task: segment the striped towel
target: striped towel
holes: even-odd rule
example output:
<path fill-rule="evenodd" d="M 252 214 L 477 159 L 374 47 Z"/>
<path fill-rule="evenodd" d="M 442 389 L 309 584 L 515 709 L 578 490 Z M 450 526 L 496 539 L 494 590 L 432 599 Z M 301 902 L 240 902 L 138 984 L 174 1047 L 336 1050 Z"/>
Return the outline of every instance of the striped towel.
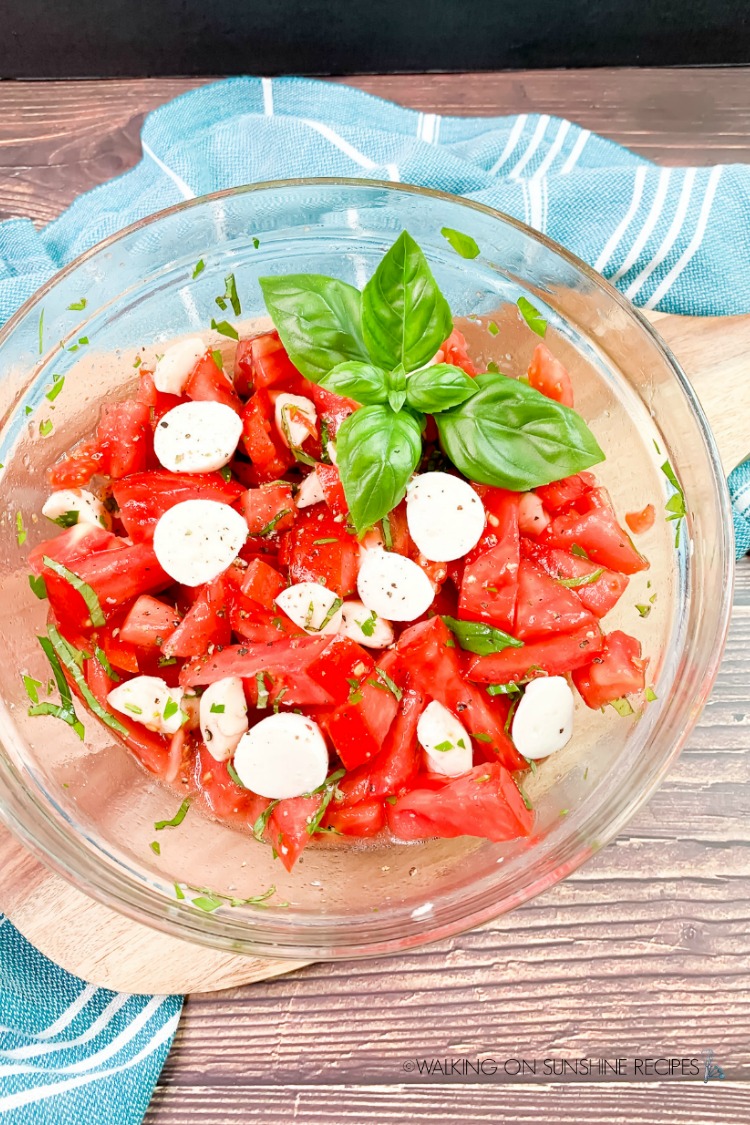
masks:
<path fill-rule="evenodd" d="M 79 198 L 62 216 L 39 232 L 29 220 L 0 223 L 0 323 L 57 269 L 98 241 L 137 219 L 182 200 L 242 183 L 301 176 L 355 176 L 430 186 L 477 200 L 517 217 L 563 244 L 591 264 L 640 307 L 690 314 L 725 314 L 750 312 L 750 173 L 747 167 L 663 168 L 565 120 L 537 114 L 490 118 L 456 118 L 413 112 L 341 85 L 291 78 L 271 79 L 237 78 L 192 91 L 148 115 L 142 130 L 143 159 L 133 170 Z M 0 1117 L 10 1125 L 127 1123 L 140 1121 L 175 1027 L 180 1004 L 174 999 L 120 996 L 88 988 L 35 953 L 6 923 L 0 936 Z M 750 464 L 731 474 L 738 553 L 750 550 Z"/>

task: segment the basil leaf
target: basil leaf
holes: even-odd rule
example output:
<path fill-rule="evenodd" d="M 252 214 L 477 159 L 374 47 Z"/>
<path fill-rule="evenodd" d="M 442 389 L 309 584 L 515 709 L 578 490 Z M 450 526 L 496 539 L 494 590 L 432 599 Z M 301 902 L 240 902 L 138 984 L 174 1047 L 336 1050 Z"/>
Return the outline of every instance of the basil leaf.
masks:
<path fill-rule="evenodd" d="M 371 405 L 363 407 L 348 417 L 340 426 L 337 437 L 337 462 L 349 510 L 357 532 L 361 533 L 391 511 L 404 497 L 409 479 L 419 463 L 422 445 L 420 421 L 405 410 L 397 414 L 384 405 Z"/>
<path fill-rule="evenodd" d="M 523 382 L 501 375 L 485 374 L 475 377 L 477 393 L 457 407 L 435 416 L 442 448 L 457 468 L 470 480 L 518 491 L 525 491 L 574 474 L 604 460 L 604 454 L 585 422 L 575 411 L 547 398 Z"/>
<path fill-rule="evenodd" d="M 407 232 L 403 232 L 382 260 L 362 293 L 362 331 L 372 359 L 385 368 L 391 370 L 401 364 L 408 373 L 425 364 L 433 357 L 452 330 L 453 322 L 448 304 L 438 287 L 422 251 Z"/>
<path fill-rule="evenodd" d="M 442 620 L 456 637 L 462 649 L 466 650 L 479 655 L 487 655 L 501 651 L 509 647 L 518 648 L 523 647 L 523 642 L 500 630 L 487 624 L 479 622 L 457 620 L 449 616 L 443 615 Z"/>
<path fill-rule="evenodd" d="M 454 250 L 462 257 L 466 259 L 473 259 L 479 256 L 480 252 L 479 247 L 474 238 L 470 236 L 451 228 L 443 227 L 440 232 L 442 236 L 446 239 Z"/>
<path fill-rule="evenodd" d="M 293 363 L 307 378 L 315 382 L 337 365 L 350 360 L 370 360 L 362 337 L 361 316 L 361 295 L 357 289 L 340 280 L 312 274 L 298 274 L 278 277 L 260 277 L 260 285 L 268 312 Z"/>
<path fill-rule="evenodd" d="M 459 405 L 477 392 L 476 381 L 461 368 L 446 364 L 436 364 L 413 373 L 409 378 L 406 389 L 408 405 L 424 413 L 436 413 Z"/>
<path fill-rule="evenodd" d="M 348 361 L 338 365 L 319 379 L 319 384 L 325 388 L 343 396 L 348 397 L 363 405 L 383 404 L 388 398 L 386 374 L 382 369 L 369 363 L 358 361 Z"/>
<path fill-rule="evenodd" d="M 520 297 L 517 302 L 517 306 L 523 318 L 526 322 L 530 329 L 542 338 L 546 335 L 547 326 L 547 322 L 539 311 L 524 297 Z"/>
<path fill-rule="evenodd" d="M 401 410 L 407 398 L 406 377 L 403 365 L 400 365 L 386 375 L 386 380 L 388 391 L 388 401 L 393 411 L 397 413 Z"/>

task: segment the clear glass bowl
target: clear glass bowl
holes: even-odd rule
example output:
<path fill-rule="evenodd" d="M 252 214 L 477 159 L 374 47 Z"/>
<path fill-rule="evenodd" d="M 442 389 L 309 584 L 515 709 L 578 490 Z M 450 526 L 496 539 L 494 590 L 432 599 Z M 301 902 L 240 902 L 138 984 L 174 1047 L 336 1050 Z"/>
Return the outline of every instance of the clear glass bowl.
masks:
<path fill-rule="evenodd" d="M 727 625 L 732 583 L 732 538 L 728 497 L 715 446 L 696 398 L 675 361 L 643 318 L 607 283 L 553 243 L 489 208 L 421 189 L 360 181 L 311 180 L 274 183 L 226 191 L 169 209 L 96 246 L 55 277 L 11 319 L 0 335 L 0 459 L 2 463 L 0 726 L 0 813 L 14 834 L 81 889 L 134 918 L 200 943 L 248 953 L 290 957 L 335 958 L 381 953 L 468 929 L 516 906 L 568 875 L 614 835 L 660 782 L 697 718 L 717 672 Z M 652 568 L 634 579 L 610 621 L 641 637 L 657 699 L 640 717 L 578 710 L 574 741 L 525 784 L 538 814 L 534 838 L 502 845 L 469 839 L 391 846 L 309 847 L 289 876 L 266 847 L 191 810 L 181 827 L 160 832 L 161 856 L 150 851 L 154 821 L 173 815 L 180 799 L 154 779 L 89 715 L 84 746 L 59 720 L 29 717 L 21 672 L 46 682 L 47 672 L 34 635 L 42 630 L 47 606 L 35 599 L 27 583 L 26 553 L 50 531 L 38 514 L 46 494 L 45 469 L 94 425 L 102 400 L 123 395 L 135 379 L 134 350 L 145 344 L 153 355 L 174 337 L 207 330 L 227 273 L 234 271 L 248 320 L 264 313 L 257 278 L 266 273 L 319 272 L 362 286 L 386 248 L 405 227 L 422 246 L 456 316 L 477 318 L 466 325 L 474 354 L 513 375 L 524 372 L 537 339 L 518 316 L 515 300 L 525 293 L 549 320 L 548 343 L 570 368 L 580 407 L 609 458 L 599 471 L 621 514 L 654 503 L 660 516 L 671 489 L 659 466 L 668 458 L 682 482 L 689 514 L 676 550 L 673 524 L 661 519 L 639 542 Z M 243 898 L 277 887 L 264 906 L 224 907 L 210 915 L 175 896 L 175 882 Z M 474 261 L 459 257 L 440 233 L 445 226 L 472 236 L 482 251 Z M 54 404 L 44 398 L 56 374 L 67 377 Z M 28 540 L 18 546 L 17 512 L 21 511 Z M 634 608 L 656 596 L 645 620 Z M 38 427 L 49 418 L 55 429 L 44 438 Z M 496 336 L 487 331 L 488 318 L 501 328 Z M 206 268 L 193 278 L 199 258 Z"/>

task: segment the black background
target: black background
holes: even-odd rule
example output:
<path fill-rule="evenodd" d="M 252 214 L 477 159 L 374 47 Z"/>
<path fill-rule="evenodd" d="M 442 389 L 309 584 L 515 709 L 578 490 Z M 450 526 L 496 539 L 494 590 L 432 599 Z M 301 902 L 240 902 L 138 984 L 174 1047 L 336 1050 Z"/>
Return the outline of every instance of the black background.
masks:
<path fill-rule="evenodd" d="M 750 62 L 750 4 L 745 0 L 523 0 L 319 0 L 41 0 L 0 0 L 0 77 L 46 77 L 229 74 L 347 74 L 369 72 L 450 71 L 567 66 L 666 65 Z"/>

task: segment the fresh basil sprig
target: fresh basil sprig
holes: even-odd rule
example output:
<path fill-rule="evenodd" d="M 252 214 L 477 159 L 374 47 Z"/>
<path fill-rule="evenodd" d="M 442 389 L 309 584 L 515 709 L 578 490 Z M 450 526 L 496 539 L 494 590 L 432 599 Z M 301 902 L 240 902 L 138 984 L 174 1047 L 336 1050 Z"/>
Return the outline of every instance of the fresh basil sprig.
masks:
<path fill-rule="evenodd" d="M 447 615 L 443 615 L 442 620 L 455 636 L 463 649 L 479 655 L 488 655 L 502 651 L 509 647 L 518 648 L 523 646 L 523 642 L 503 631 L 486 623 L 461 620 L 456 619 Z"/>
<path fill-rule="evenodd" d="M 337 437 L 337 463 L 350 513 L 356 529 L 360 533 L 374 524 L 397 505 L 404 496 L 407 484 L 421 457 L 422 443 L 421 433 L 422 421 L 409 411 L 394 412 L 387 404 L 364 406 L 348 417 L 340 426 Z"/>
<path fill-rule="evenodd" d="M 575 411 L 548 398 L 521 381 L 497 374 L 485 374 L 475 377 L 477 393 L 458 406 L 435 416 L 442 448 L 457 468 L 470 480 L 518 491 L 525 491 L 586 469 L 604 459 L 604 455 L 584 420 Z"/>
<path fill-rule="evenodd" d="M 260 285 L 267 308 L 282 341 L 294 365 L 309 379 L 315 382 L 337 365 L 350 360 L 370 360 L 362 335 L 361 314 L 361 295 L 357 289 L 343 281 L 319 275 L 298 275 L 260 278 Z"/>
<path fill-rule="evenodd" d="M 406 388 L 406 399 L 409 405 L 420 412 L 432 414 L 447 410 L 464 402 L 477 392 L 476 381 L 461 368 L 447 364 L 437 364 L 415 372 L 409 377 Z"/>
<path fill-rule="evenodd" d="M 362 405 L 378 405 L 388 401 L 387 373 L 381 368 L 370 363 L 359 361 L 350 361 L 339 364 L 319 379 L 319 385 L 341 396 L 347 397 Z"/>

